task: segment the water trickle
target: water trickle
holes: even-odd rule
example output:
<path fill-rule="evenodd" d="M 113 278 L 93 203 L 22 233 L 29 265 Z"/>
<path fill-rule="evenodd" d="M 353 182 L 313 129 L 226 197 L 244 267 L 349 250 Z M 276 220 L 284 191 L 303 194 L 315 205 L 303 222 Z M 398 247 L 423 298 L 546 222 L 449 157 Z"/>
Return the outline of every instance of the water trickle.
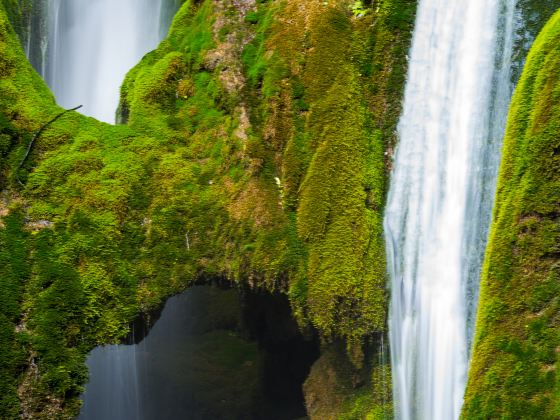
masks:
<path fill-rule="evenodd" d="M 403 113 L 398 127 L 399 139 L 384 223 L 392 293 L 389 323 L 396 417 L 400 419 L 448 420 L 459 418 L 465 387 L 478 290 L 478 282 L 490 219 L 502 138 L 511 91 L 510 70 L 515 0 L 492 1 L 480 0 L 421 0 L 418 7 Z"/>
<path fill-rule="evenodd" d="M 80 104 L 84 105 L 82 113 L 113 124 L 118 103 L 120 86 L 126 73 L 149 51 L 155 48 L 160 40 L 164 37 L 173 15 L 179 5 L 179 0 L 43 0 L 34 2 L 34 7 L 40 9 L 35 14 L 35 26 L 31 31 L 32 42 L 27 49 L 31 61 L 50 87 L 62 107 L 70 108 Z"/>
<path fill-rule="evenodd" d="M 141 419 L 142 415 L 139 404 L 141 397 L 138 372 L 142 365 L 139 359 L 144 354 L 139 346 L 112 345 L 95 348 L 88 358 L 88 368 L 91 373 L 91 379 L 87 387 L 87 397 L 79 419 L 83 420 L 92 419 Z M 93 404 L 89 401 L 103 402 L 99 404 Z"/>
<path fill-rule="evenodd" d="M 389 366 L 389 362 L 387 358 L 385 339 L 384 335 L 382 333 L 381 337 L 381 341 L 379 351 L 379 358 L 378 362 L 381 369 L 381 384 L 382 396 L 383 418 L 384 420 L 391 417 L 387 410 L 387 395 L 391 395 L 389 393 L 391 388 L 387 382 L 387 367 Z"/>

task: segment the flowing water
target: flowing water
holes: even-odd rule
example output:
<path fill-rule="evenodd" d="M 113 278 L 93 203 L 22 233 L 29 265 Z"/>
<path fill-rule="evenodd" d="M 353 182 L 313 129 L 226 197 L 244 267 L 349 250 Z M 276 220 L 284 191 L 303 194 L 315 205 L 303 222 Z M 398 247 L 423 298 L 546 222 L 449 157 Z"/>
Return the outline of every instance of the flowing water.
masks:
<path fill-rule="evenodd" d="M 515 0 L 419 0 L 403 113 L 398 128 L 399 139 L 384 223 L 392 294 L 389 322 L 396 416 L 400 419 L 446 420 L 459 418 L 465 388 L 478 292 L 478 282 L 490 220 L 502 139 L 511 91 L 511 60 L 515 15 Z"/>
<path fill-rule="evenodd" d="M 32 24 L 28 54 L 35 67 L 47 82 L 62 107 L 70 108 L 83 104 L 82 113 L 113 124 L 118 103 L 120 86 L 126 73 L 149 51 L 155 48 L 166 32 L 172 17 L 179 5 L 180 0 L 37 0 L 34 4 L 39 10 Z"/>

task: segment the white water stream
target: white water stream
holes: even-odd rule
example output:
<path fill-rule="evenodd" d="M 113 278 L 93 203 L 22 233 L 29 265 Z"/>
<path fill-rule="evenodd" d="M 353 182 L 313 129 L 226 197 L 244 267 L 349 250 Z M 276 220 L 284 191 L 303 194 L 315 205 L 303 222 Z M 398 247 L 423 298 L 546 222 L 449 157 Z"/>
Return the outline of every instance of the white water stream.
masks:
<path fill-rule="evenodd" d="M 389 322 L 396 418 L 406 420 L 450 420 L 459 418 L 465 388 L 478 291 L 478 282 L 490 219 L 503 133 L 511 89 L 510 76 L 515 0 L 419 0 L 403 113 L 398 128 L 399 140 L 384 223 L 392 294 Z"/>
<path fill-rule="evenodd" d="M 62 107 L 71 108 L 81 104 L 85 107 L 80 112 L 106 122 L 113 123 L 119 98 L 119 89 L 127 72 L 149 51 L 155 48 L 159 42 L 165 35 L 171 19 L 178 5 L 178 0 L 43 0 L 43 14 L 41 48 L 41 57 L 35 65 L 39 72 L 44 78 Z"/>

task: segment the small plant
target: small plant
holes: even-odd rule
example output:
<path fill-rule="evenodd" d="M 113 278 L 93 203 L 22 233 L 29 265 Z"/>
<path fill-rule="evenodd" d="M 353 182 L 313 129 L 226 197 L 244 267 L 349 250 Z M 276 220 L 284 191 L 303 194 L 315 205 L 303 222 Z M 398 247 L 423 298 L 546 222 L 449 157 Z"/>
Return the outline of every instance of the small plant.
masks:
<path fill-rule="evenodd" d="M 368 11 L 367 7 L 364 4 L 362 0 L 356 0 L 350 7 L 350 8 L 352 12 L 355 17 L 360 17 L 365 15 Z"/>

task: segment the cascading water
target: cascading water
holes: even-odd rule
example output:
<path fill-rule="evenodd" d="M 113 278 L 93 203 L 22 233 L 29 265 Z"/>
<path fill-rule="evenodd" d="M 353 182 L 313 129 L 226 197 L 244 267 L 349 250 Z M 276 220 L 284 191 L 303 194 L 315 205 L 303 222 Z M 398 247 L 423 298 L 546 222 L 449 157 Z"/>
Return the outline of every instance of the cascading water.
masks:
<path fill-rule="evenodd" d="M 515 0 L 419 0 L 403 113 L 398 127 L 399 139 L 384 223 L 392 293 L 389 323 L 396 417 L 400 419 L 445 420 L 458 418 L 463 400 L 478 291 L 478 282 L 490 219 L 507 108 L 512 89 L 510 65 L 514 32 Z"/>
<path fill-rule="evenodd" d="M 178 0 L 43 0 L 35 2 L 35 7 L 42 9 L 37 13 L 42 19 L 35 19 L 35 28 L 31 28 L 31 42 L 27 49 L 31 61 L 50 87 L 62 107 L 70 108 L 83 103 L 82 113 L 112 124 L 115 120 L 115 112 L 118 104 L 119 90 L 125 75 L 140 59 L 147 52 L 155 48 L 166 32 L 171 19 L 179 4 Z"/>

